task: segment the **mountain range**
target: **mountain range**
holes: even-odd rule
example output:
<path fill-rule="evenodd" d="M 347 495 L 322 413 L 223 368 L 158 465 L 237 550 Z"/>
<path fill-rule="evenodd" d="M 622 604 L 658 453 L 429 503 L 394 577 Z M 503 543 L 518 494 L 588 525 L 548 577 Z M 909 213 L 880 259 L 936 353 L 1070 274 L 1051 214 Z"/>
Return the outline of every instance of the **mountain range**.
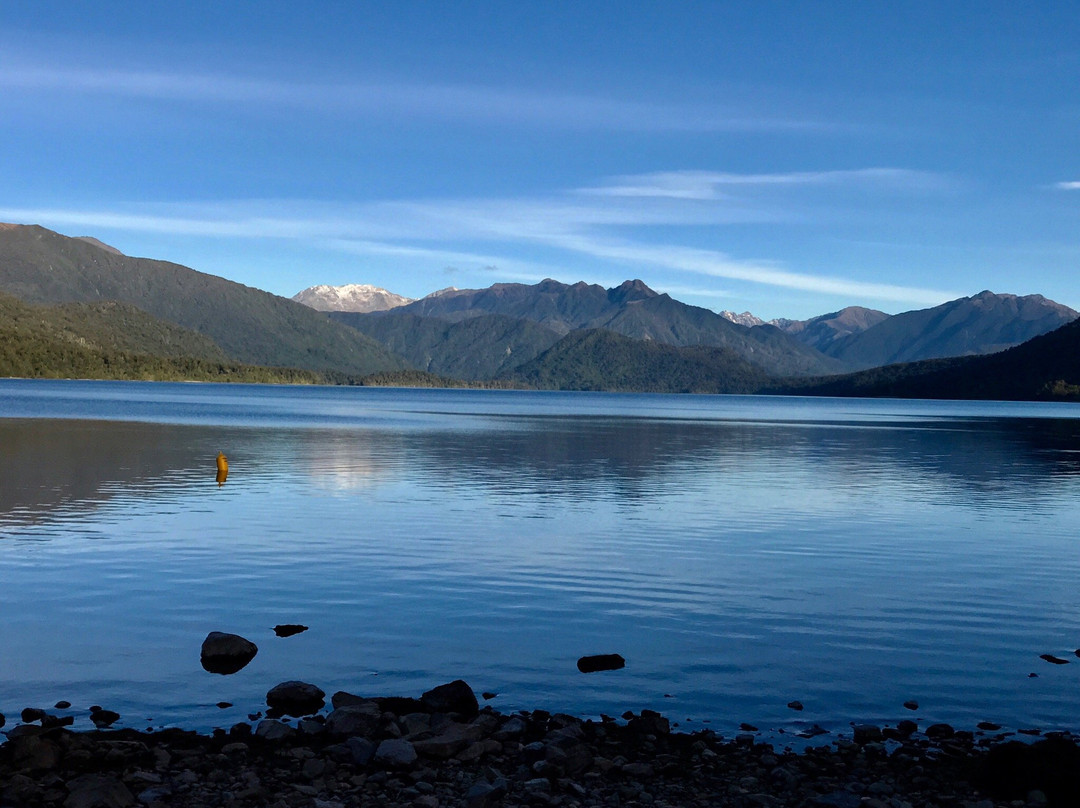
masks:
<path fill-rule="evenodd" d="M 30 304 L 119 302 L 129 304 L 160 320 L 185 327 L 213 341 L 233 361 L 255 365 L 284 366 L 357 375 L 404 368 L 406 363 L 371 339 L 299 303 L 173 263 L 126 256 L 93 240 L 66 237 L 34 225 L 10 225 L 0 228 L 0 290 Z"/>
<path fill-rule="evenodd" d="M 415 301 L 370 286 L 312 287 L 299 295 L 309 306 L 168 262 L 130 257 L 92 237 L 70 238 L 33 225 L 0 225 L 0 339 L 0 375 L 88 376 L 98 378 L 238 378 L 274 381 L 339 381 L 423 384 L 461 383 L 545 388 L 679 392 L 774 392 L 843 395 L 900 395 L 1021 398 L 1080 397 L 1080 334 L 1075 311 L 1037 295 L 1021 296 L 984 292 L 932 308 L 894 315 L 855 306 L 805 321 L 777 320 L 765 324 L 751 314 L 735 315 L 687 305 L 632 279 L 610 289 L 584 283 L 497 284 L 482 290 L 445 289 Z M 315 311 L 314 307 L 375 308 L 369 311 Z"/>

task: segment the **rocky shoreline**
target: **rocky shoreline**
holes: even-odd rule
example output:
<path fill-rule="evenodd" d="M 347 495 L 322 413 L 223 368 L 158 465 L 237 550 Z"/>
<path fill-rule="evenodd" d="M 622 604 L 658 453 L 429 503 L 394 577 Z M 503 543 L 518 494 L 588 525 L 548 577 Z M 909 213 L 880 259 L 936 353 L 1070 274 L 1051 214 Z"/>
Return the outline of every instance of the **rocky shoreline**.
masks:
<path fill-rule="evenodd" d="M 727 740 L 711 731 L 673 732 L 669 720 L 652 710 L 594 721 L 539 710 L 506 714 L 480 707 L 471 688 L 459 679 L 414 698 L 369 698 L 335 692 L 328 710 L 321 689 L 303 682 L 282 683 L 268 693 L 268 716 L 207 735 L 175 729 L 141 732 L 131 729 L 71 732 L 68 719 L 28 709 L 0 747 L 0 806 L 86 808 L 253 806 L 276 808 L 353 808 L 372 805 L 417 808 L 490 808 L 494 806 L 535 806 L 539 808 L 674 808 L 678 806 L 731 806 L 735 808 L 1017 808 L 1080 805 L 1080 746 L 1065 732 L 1027 744 L 987 730 L 964 731 L 940 724 L 920 728 L 913 720 L 891 727 L 856 725 L 850 735 L 798 752 L 777 749 L 748 732 Z M 99 709 L 99 726 L 116 715 Z"/>

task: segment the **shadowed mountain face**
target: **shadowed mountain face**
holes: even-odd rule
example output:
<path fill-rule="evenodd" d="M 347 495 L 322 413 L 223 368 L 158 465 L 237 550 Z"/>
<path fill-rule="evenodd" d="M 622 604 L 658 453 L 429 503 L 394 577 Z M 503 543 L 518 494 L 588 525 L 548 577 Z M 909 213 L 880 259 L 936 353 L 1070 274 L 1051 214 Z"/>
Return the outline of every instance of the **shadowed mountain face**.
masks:
<path fill-rule="evenodd" d="M 1080 399 L 1080 318 L 1059 328 L 1002 352 L 986 355 L 921 361 L 872 369 L 800 387 L 796 386 L 786 388 L 781 392 L 833 396 L 877 396 L 906 398 L 988 399 L 993 400 Z"/>
<path fill-rule="evenodd" d="M 433 374 L 474 381 L 495 378 L 532 359 L 559 340 L 559 333 L 532 321 L 500 315 L 481 315 L 454 322 L 434 317 L 426 317 L 399 310 L 376 315 L 350 312 L 328 312 L 331 318 L 357 329 L 378 341 L 391 351 L 407 359 L 414 367 Z"/>
<path fill-rule="evenodd" d="M 40 304 L 116 301 L 130 304 L 157 318 L 191 329 L 213 340 L 233 360 L 252 364 L 338 371 L 357 375 L 402 368 L 405 363 L 368 338 L 298 303 L 169 262 L 129 257 L 80 238 L 69 238 L 37 226 L 11 226 L 0 228 L 0 289 L 26 302 Z"/>
<path fill-rule="evenodd" d="M 561 335 L 580 329 L 604 329 L 635 339 L 682 347 L 693 346 L 724 347 L 766 372 L 778 375 L 811 375 L 843 371 L 843 365 L 770 326 L 749 328 L 735 324 L 713 311 L 679 302 L 664 294 L 658 294 L 639 280 L 628 281 L 612 289 L 581 283 L 566 285 L 550 279 L 532 286 L 520 284 L 498 284 L 482 290 L 456 290 L 423 299 L 398 310 L 455 322 L 486 314 L 497 314 L 534 321 Z"/>
<path fill-rule="evenodd" d="M 760 388 L 769 380 L 764 372 L 729 349 L 705 346 L 680 347 L 649 341 L 631 339 L 607 330 L 593 329 L 572 332 L 534 360 L 519 367 L 509 375 L 511 379 L 542 389 L 676 393 L 750 393 Z"/>
<path fill-rule="evenodd" d="M 1076 311 L 1038 295 L 1018 296 L 985 291 L 977 295 L 952 301 L 933 308 L 902 313 L 885 319 L 863 330 L 833 339 L 821 348 L 824 352 L 856 368 L 867 368 L 926 359 L 995 353 L 1019 344 L 1068 323 L 1079 315 Z"/>

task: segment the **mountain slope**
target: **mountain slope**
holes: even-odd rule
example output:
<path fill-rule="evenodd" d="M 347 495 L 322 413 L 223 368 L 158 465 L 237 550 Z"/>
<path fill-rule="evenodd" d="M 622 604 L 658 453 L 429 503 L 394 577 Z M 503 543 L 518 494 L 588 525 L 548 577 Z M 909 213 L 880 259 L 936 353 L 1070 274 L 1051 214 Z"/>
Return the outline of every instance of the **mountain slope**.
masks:
<path fill-rule="evenodd" d="M 1061 327 L 1002 352 L 985 355 L 928 360 L 882 367 L 830 379 L 800 381 L 769 391 L 792 394 L 879 397 L 1017 400 L 1058 399 L 1080 400 L 1080 318 Z"/>
<path fill-rule="evenodd" d="M 347 312 L 328 312 L 331 318 L 357 329 L 381 343 L 389 350 L 405 358 L 415 367 L 434 374 L 475 381 L 491 379 L 533 358 L 559 340 L 559 334 L 546 327 L 528 320 L 498 315 L 482 315 L 455 322 L 418 315 L 400 309 L 379 314 L 363 314 Z"/>
<path fill-rule="evenodd" d="M 116 303 L 37 306 L 25 303 L 12 296 L 0 293 L 0 377 L 231 381 L 238 382 L 316 383 L 324 380 L 313 372 L 282 368 L 261 368 L 228 361 L 221 350 L 204 336 L 156 319 L 132 306 Z"/>
<path fill-rule="evenodd" d="M 993 353 L 1018 344 L 1059 327 L 1078 317 L 1078 312 L 1037 295 L 1019 296 L 985 291 L 977 295 L 952 301 L 933 308 L 897 314 L 861 332 L 837 339 L 823 349 L 827 353 L 859 369 L 924 359 Z"/>
<path fill-rule="evenodd" d="M 422 299 L 401 310 L 456 321 L 484 314 L 500 314 L 534 321 L 560 334 L 566 334 L 573 330 L 602 328 L 639 340 L 649 340 L 676 346 L 702 345 L 728 348 L 770 373 L 781 375 L 815 375 L 845 370 L 845 366 L 769 326 L 749 328 L 735 324 L 707 309 L 691 306 L 657 293 L 640 281 L 628 281 L 612 289 L 581 283 L 566 285 L 550 279 L 532 286 L 520 284 L 498 284 L 483 290 L 457 290 Z"/>
<path fill-rule="evenodd" d="M 507 378 L 542 389 L 676 393 L 752 393 L 765 385 L 768 378 L 761 370 L 728 349 L 702 346 L 680 347 L 633 339 L 602 329 L 573 331 L 538 357 L 513 371 Z"/>
<path fill-rule="evenodd" d="M 36 225 L 0 227 L 0 289 L 30 303 L 98 302 L 111 300 L 129 303 L 158 318 L 192 329 L 214 340 L 232 359 L 249 364 L 286 366 L 335 371 L 360 375 L 403 367 L 405 363 L 359 332 L 330 321 L 323 315 L 293 301 L 168 262 L 124 256 L 81 239 L 65 237 Z"/>
<path fill-rule="evenodd" d="M 828 349 L 837 339 L 860 333 L 888 319 L 890 315 L 880 311 L 851 305 L 841 310 L 802 321 L 783 320 L 776 323 L 784 332 L 822 352 L 829 353 Z"/>

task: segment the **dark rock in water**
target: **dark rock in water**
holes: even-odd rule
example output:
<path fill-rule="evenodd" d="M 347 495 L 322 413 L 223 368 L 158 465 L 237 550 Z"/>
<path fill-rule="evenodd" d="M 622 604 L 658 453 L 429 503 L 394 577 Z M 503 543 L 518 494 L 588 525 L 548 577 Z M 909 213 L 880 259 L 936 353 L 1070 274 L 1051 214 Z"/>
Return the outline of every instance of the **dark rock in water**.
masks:
<path fill-rule="evenodd" d="M 641 735 L 668 735 L 670 731 L 670 721 L 654 710 L 642 709 L 640 716 L 629 721 L 627 727 L 632 732 Z"/>
<path fill-rule="evenodd" d="M 74 725 L 74 716 L 66 716 L 62 717 L 51 715 L 46 715 L 41 721 L 42 727 L 46 729 L 52 729 Z"/>
<path fill-rule="evenodd" d="M 314 685 L 298 681 L 287 681 L 277 685 L 268 692 L 266 697 L 267 703 L 272 710 L 279 714 L 300 717 L 315 713 L 324 706 L 325 692 Z"/>
<path fill-rule="evenodd" d="M 432 689 L 422 694 L 421 701 L 423 707 L 427 712 L 456 713 L 468 716 L 475 716 L 479 710 L 478 702 L 470 686 L 464 681 L 459 679 Z"/>
<path fill-rule="evenodd" d="M 368 703 L 371 700 L 366 698 L 343 691 L 336 691 L 331 698 L 332 708 L 337 709 L 342 707 Z"/>
<path fill-rule="evenodd" d="M 21 720 L 25 723 L 30 723 L 39 721 L 45 717 L 46 715 L 45 711 L 39 708 L 34 708 L 26 707 L 21 712 Z"/>
<path fill-rule="evenodd" d="M 1061 665 L 1066 664 L 1070 664 L 1068 660 L 1049 654 L 1041 654 L 1040 658 L 1052 664 Z"/>
<path fill-rule="evenodd" d="M 55 709 L 68 709 L 71 707 L 71 703 L 65 700 L 57 702 L 54 706 Z"/>
<path fill-rule="evenodd" d="M 488 701 L 496 698 L 499 694 L 492 692 L 488 691 L 484 691 L 481 695 L 484 700 Z"/>
<path fill-rule="evenodd" d="M 620 654 L 601 654 L 601 655 L 582 656 L 577 662 L 577 667 L 580 672 L 587 673 L 621 669 L 625 667 L 625 660 Z"/>
<path fill-rule="evenodd" d="M 815 737 L 826 734 L 828 734 L 828 731 L 817 724 L 813 724 L 812 726 L 797 733 L 796 733 L 798 737 L 809 739 Z"/>
<path fill-rule="evenodd" d="M 943 723 L 939 723 L 928 726 L 924 733 L 927 738 L 934 740 L 940 740 L 952 737 L 955 733 L 953 727 L 948 724 Z"/>
<path fill-rule="evenodd" d="M 1020 734 L 1030 736 L 1038 736 L 1042 734 L 1039 729 L 1031 728 L 1020 728 L 1016 731 Z"/>
<path fill-rule="evenodd" d="M 903 705 L 906 709 L 914 711 L 919 709 L 919 703 L 914 700 L 908 700 L 903 703 Z"/>
<path fill-rule="evenodd" d="M 986 721 L 982 721 L 976 725 L 978 729 L 986 731 L 996 731 L 1001 729 L 1001 725 L 991 722 Z"/>
<path fill-rule="evenodd" d="M 201 653 L 201 664 L 205 671 L 225 675 L 235 673 L 243 668 L 254 658 L 258 651 L 257 646 L 250 641 L 238 635 L 214 631 L 209 633 L 202 646 Z"/>
<path fill-rule="evenodd" d="M 901 720 L 897 725 L 897 731 L 903 735 L 908 736 L 917 731 L 918 727 L 916 722 L 909 720 Z"/>
<path fill-rule="evenodd" d="M 1052 806 L 1080 806 L 1080 749 L 1074 741 L 1061 738 L 1050 738 L 1029 745 L 1019 741 L 1011 741 L 991 748 L 986 755 L 982 771 L 982 781 L 986 788 L 1000 799 L 1011 800 L 1024 800 L 1031 791 L 1042 791 Z"/>
<path fill-rule="evenodd" d="M 856 743 L 861 744 L 873 743 L 881 741 L 883 737 L 881 729 L 877 725 L 861 724 L 853 726 L 853 739 Z"/>
<path fill-rule="evenodd" d="M 98 708 L 90 713 L 90 719 L 98 729 L 107 728 L 117 721 L 121 716 L 115 711 Z"/>
<path fill-rule="evenodd" d="M 221 701 L 216 704 L 217 707 L 221 709 L 225 709 L 233 706 L 233 704 L 225 701 Z"/>
<path fill-rule="evenodd" d="M 759 731 L 758 727 L 747 723 L 740 723 L 740 730 L 744 732 L 755 732 Z"/>
<path fill-rule="evenodd" d="M 1029 673 L 1028 678 L 1038 678 L 1038 674 L 1033 672 L 1031 673 Z"/>
<path fill-rule="evenodd" d="M 1 713 L 0 714 L 0 727 L 1 727 L 5 726 L 6 722 L 6 720 L 5 716 Z"/>
<path fill-rule="evenodd" d="M 786 704 L 790 709 L 798 711 L 802 711 L 804 708 L 803 704 L 799 701 L 793 701 Z"/>
<path fill-rule="evenodd" d="M 289 637 L 303 632 L 308 630 L 308 626 L 297 624 L 280 624 L 274 627 L 275 634 L 279 637 Z"/>

